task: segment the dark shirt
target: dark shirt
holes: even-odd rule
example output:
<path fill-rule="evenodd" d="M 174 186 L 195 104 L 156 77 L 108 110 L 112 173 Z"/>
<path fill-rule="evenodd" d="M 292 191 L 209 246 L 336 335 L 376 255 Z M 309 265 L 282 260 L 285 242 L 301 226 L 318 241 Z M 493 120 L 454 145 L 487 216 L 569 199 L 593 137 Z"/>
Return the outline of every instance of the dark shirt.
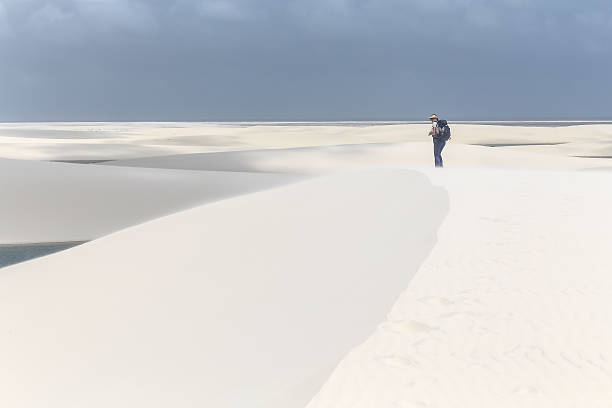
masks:
<path fill-rule="evenodd" d="M 446 126 L 448 122 L 445 120 L 441 120 L 439 119 L 436 124 L 436 126 L 432 135 L 433 138 L 438 139 L 443 139 L 442 132 L 442 128 Z"/>

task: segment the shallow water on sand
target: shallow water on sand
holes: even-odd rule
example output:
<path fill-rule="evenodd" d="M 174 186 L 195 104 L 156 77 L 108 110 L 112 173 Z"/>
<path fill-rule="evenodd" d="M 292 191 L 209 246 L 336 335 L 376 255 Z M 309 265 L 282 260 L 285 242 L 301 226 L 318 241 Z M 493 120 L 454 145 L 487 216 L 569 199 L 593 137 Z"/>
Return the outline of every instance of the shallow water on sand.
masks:
<path fill-rule="evenodd" d="M 85 242 L 60 242 L 58 243 L 45 243 L 27 244 L 5 245 L 0 245 L 0 268 L 15 264 L 54 253 L 65 250 L 84 243 Z"/>

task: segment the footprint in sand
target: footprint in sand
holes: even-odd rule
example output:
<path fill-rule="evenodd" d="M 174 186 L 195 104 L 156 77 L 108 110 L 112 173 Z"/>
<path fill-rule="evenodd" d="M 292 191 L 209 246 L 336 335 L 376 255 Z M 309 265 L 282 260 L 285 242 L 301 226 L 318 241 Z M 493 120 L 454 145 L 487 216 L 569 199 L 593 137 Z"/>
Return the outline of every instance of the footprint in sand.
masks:
<path fill-rule="evenodd" d="M 538 394 L 539 394 L 539 390 L 534 386 L 526 385 L 522 386 L 520 386 L 513 390 L 513 394 L 520 396 L 534 396 Z"/>
<path fill-rule="evenodd" d="M 376 357 L 376 361 L 382 364 L 387 366 L 404 368 L 407 367 L 414 367 L 418 365 L 416 361 L 407 356 L 395 355 L 391 355 L 389 356 L 382 356 Z"/>
<path fill-rule="evenodd" d="M 461 318 L 471 320 L 474 318 L 482 315 L 475 312 L 469 311 L 456 311 L 458 312 L 454 312 L 444 313 L 437 316 L 440 319 L 450 319 Z"/>
<path fill-rule="evenodd" d="M 391 321 L 383 323 L 380 327 L 384 330 L 396 333 L 407 334 L 415 334 L 428 332 L 435 329 L 425 324 L 417 321 L 411 320 L 399 320 L 397 321 Z"/>
<path fill-rule="evenodd" d="M 449 306 L 453 304 L 454 303 L 450 300 L 446 298 L 442 297 L 437 297 L 434 296 L 430 297 L 425 297 L 418 299 L 419 302 L 424 303 L 429 305 L 442 306 Z"/>

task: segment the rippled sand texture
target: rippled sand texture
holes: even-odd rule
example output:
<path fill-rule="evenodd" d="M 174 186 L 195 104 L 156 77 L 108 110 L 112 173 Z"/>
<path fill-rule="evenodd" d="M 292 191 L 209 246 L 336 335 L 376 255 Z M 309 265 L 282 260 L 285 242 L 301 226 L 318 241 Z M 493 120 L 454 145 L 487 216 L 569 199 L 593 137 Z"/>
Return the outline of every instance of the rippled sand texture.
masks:
<path fill-rule="evenodd" d="M 61 124 L 0 124 L 0 184 L 2 188 L 0 245 L 92 240 L 69 250 L 0 269 L 0 406 L 25 408 L 106 407 L 332 408 L 485 407 L 612 407 L 612 263 L 610 255 L 612 192 L 612 125 L 543 126 L 453 124 L 453 138 L 444 151 L 446 169 L 433 169 L 432 147 L 425 124 L 340 124 L 67 123 Z"/>
<path fill-rule="evenodd" d="M 541 172 L 457 171 L 428 173 L 434 184 L 443 186 L 449 192 L 451 209 L 439 232 L 436 246 L 391 311 L 387 320 L 368 341 L 350 353 L 309 407 L 574 407 L 578 406 L 603 407 L 612 404 L 612 357 L 609 347 L 612 341 L 610 234 L 612 218 L 604 214 L 612 204 L 609 175 Z"/>

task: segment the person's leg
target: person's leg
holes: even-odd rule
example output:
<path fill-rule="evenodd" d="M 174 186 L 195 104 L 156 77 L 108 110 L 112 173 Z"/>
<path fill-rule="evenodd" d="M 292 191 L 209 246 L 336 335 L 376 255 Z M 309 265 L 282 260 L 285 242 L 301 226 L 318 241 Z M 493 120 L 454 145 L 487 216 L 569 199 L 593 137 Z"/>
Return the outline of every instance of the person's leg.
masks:
<path fill-rule="evenodd" d="M 440 141 L 439 154 L 438 152 L 439 160 L 439 167 L 443 167 L 443 165 L 442 150 L 444 149 L 446 142 L 447 141 Z"/>
<path fill-rule="evenodd" d="M 432 139 L 433 143 L 433 150 L 435 166 L 437 167 L 438 163 L 438 145 L 436 141 L 436 139 Z"/>
<path fill-rule="evenodd" d="M 441 152 L 444 145 L 444 142 L 440 140 L 434 138 L 433 140 L 434 146 L 434 156 L 435 166 L 438 167 L 443 167 L 443 163 L 441 155 Z"/>

